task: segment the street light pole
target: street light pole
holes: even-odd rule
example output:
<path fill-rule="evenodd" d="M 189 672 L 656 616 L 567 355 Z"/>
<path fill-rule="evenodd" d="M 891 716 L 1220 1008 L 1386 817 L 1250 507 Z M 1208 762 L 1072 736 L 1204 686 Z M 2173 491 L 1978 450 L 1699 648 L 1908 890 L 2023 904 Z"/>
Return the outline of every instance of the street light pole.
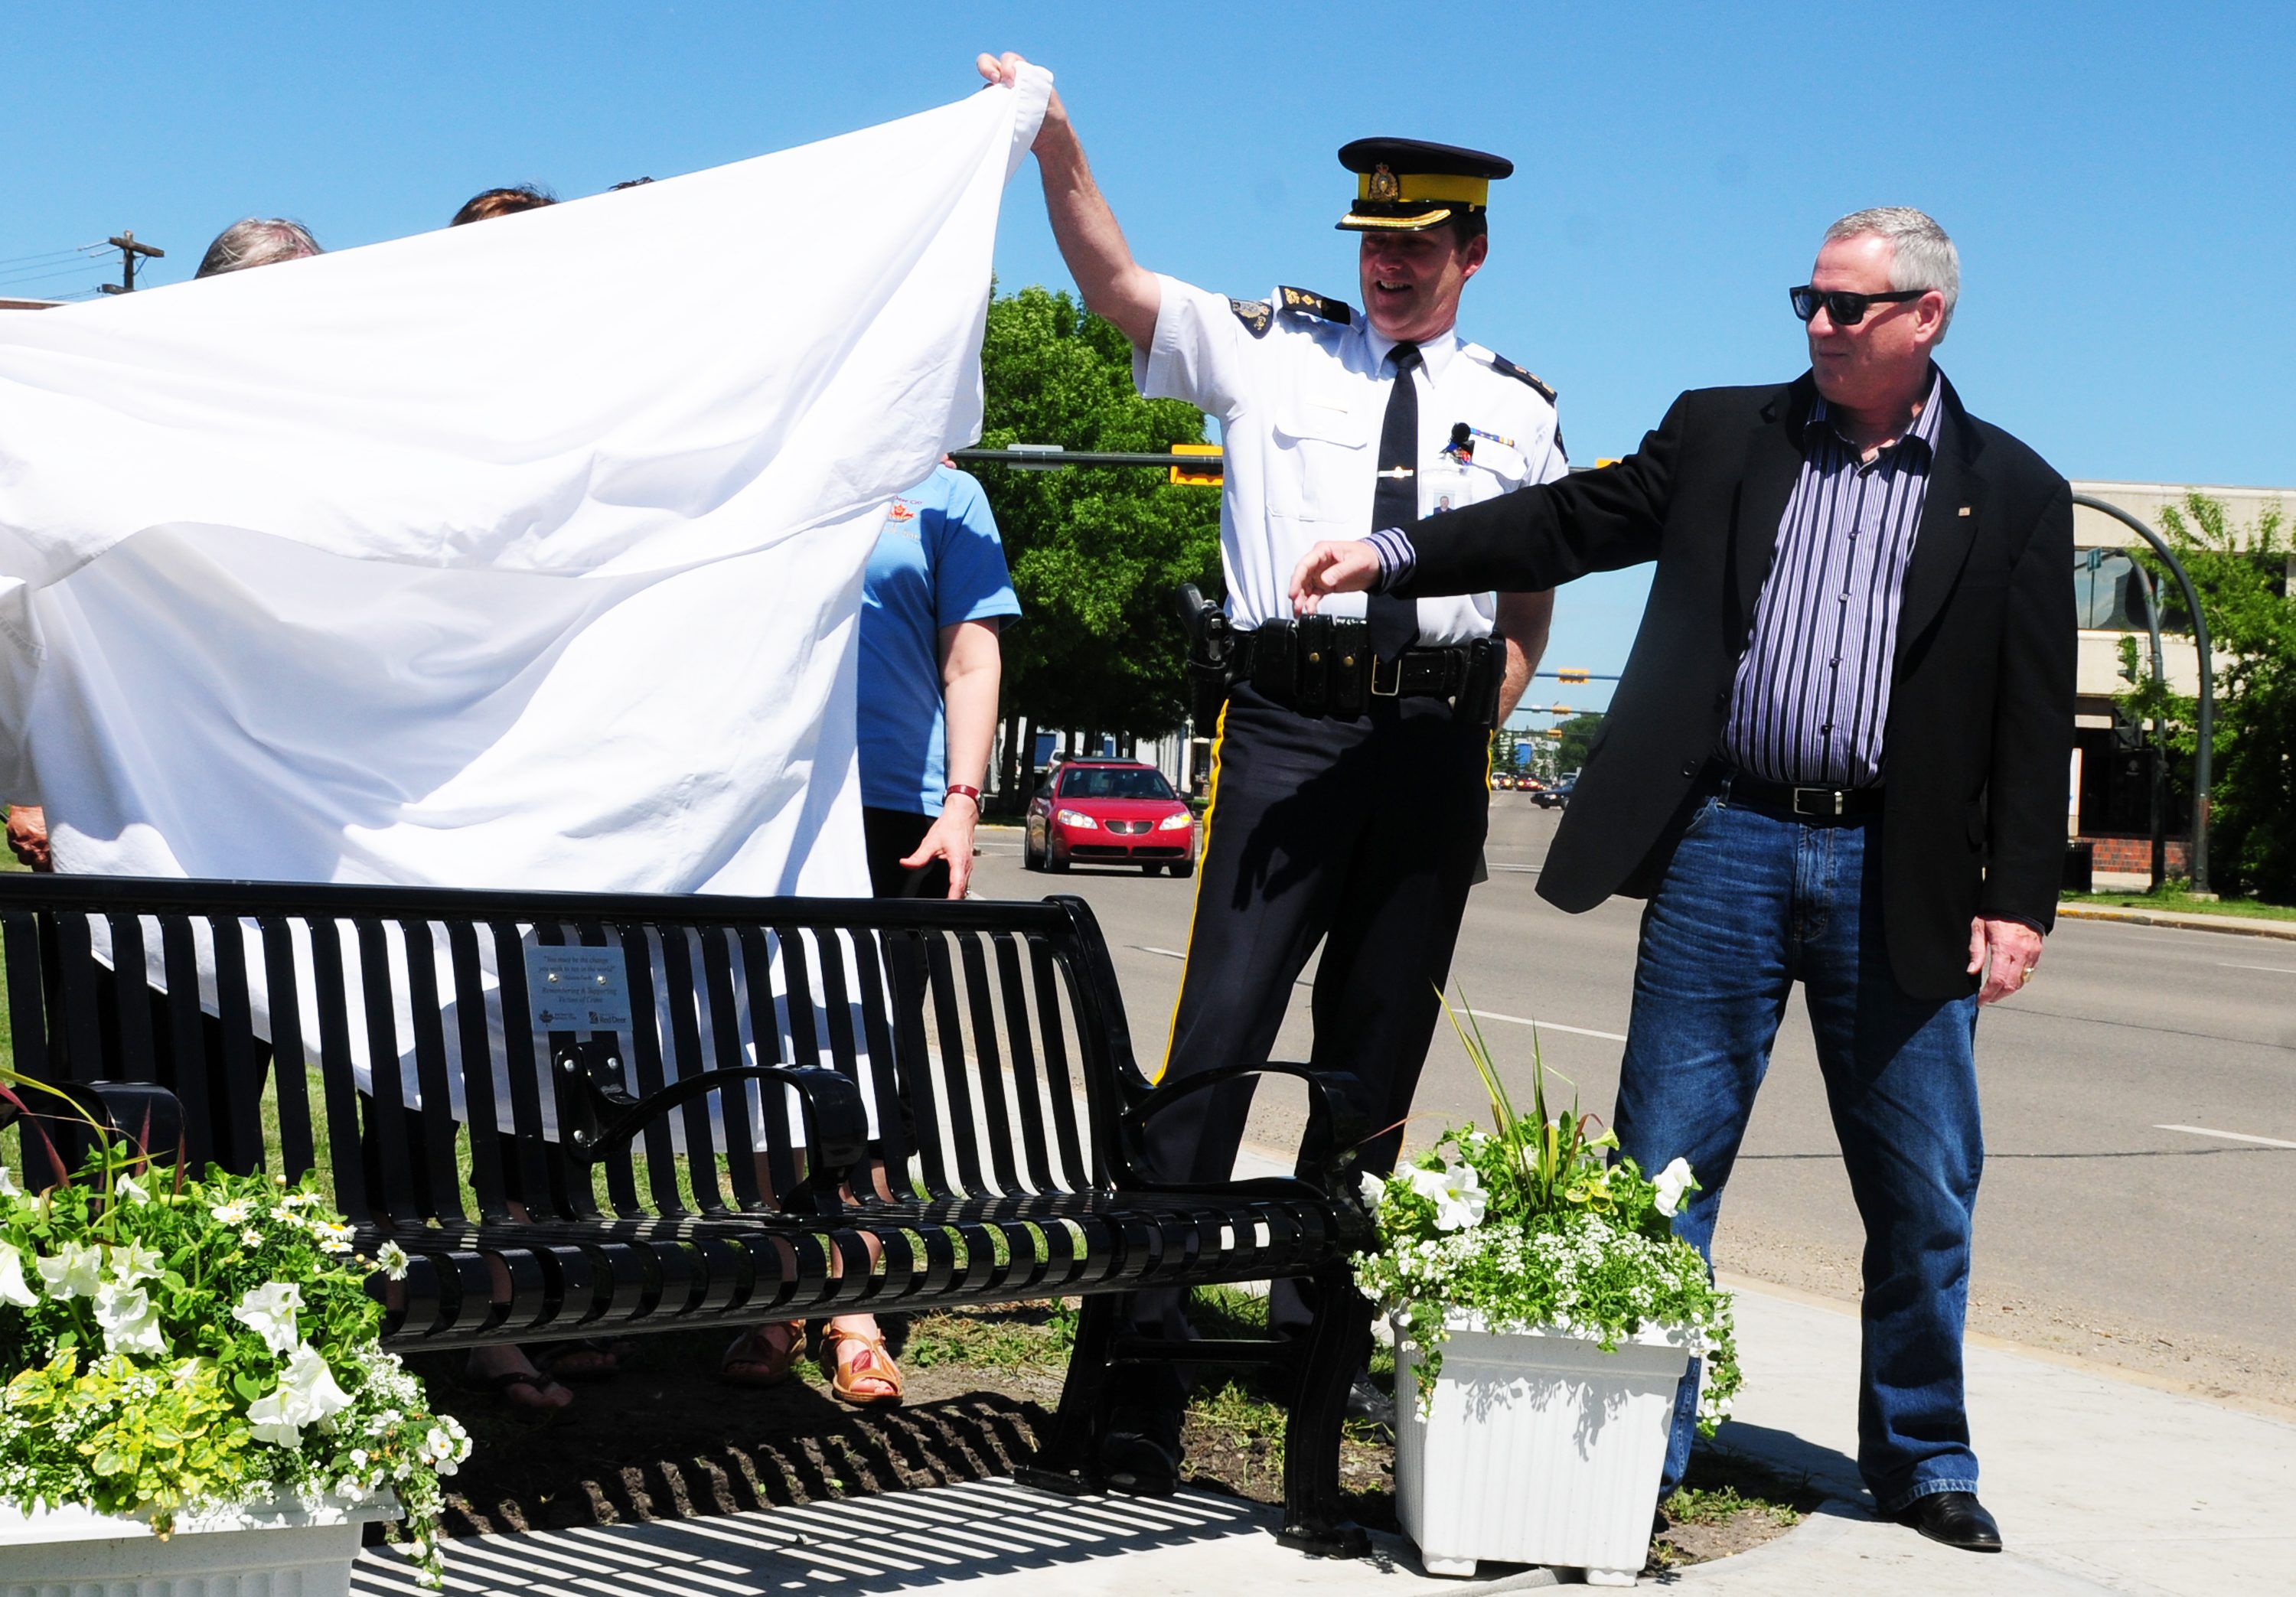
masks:
<path fill-rule="evenodd" d="M 2210 895 L 2207 849 L 2213 738 L 2213 667 L 2205 616 L 2197 593 L 2183 564 L 2164 538 L 2122 507 L 2088 495 L 2072 494 L 2072 503 L 2113 518 L 2143 537 L 2178 581 L 2193 622 L 2199 671 L 2197 728 L 2194 770 L 2194 810 L 2190 866 L 2191 890 L 2197 897 Z"/>

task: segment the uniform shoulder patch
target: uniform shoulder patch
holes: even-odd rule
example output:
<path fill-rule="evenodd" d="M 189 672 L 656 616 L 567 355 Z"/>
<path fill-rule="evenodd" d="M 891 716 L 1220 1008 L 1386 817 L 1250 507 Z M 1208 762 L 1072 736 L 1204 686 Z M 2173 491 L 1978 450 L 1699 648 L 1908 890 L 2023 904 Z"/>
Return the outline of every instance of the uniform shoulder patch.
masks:
<path fill-rule="evenodd" d="M 1493 354 L 1490 357 L 1490 363 L 1495 371 L 1527 384 L 1551 405 L 1556 402 L 1556 390 L 1527 369 L 1502 356 Z"/>
<path fill-rule="evenodd" d="M 1342 325 L 1351 324 L 1353 318 L 1353 309 L 1346 303 L 1307 290 L 1286 286 L 1279 289 L 1280 308 L 1283 313 L 1311 316 Z"/>
<path fill-rule="evenodd" d="M 1273 304 L 1267 300 L 1244 300 L 1230 298 L 1228 302 L 1234 314 L 1256 339 L 1264 337 L 1273 323 Z"/>

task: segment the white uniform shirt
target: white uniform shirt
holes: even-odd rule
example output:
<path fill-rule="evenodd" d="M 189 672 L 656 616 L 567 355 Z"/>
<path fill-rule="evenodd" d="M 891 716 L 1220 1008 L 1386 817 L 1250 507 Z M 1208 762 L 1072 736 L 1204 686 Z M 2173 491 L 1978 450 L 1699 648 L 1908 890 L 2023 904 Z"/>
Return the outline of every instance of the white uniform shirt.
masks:
<path fill-rule="evenodd" d="M 1267 303 L 1234 301 L 1166 277 L 1151 348 L 1135 354 L 1135 381 L 1144 396 L 1182 398 L 1220 418 L 1224 440 L 1222 531 L 1227 615 L 1240 629 L 1292 618 L 1287 586 L 1297 560 L 1319 540 L 1365 537 L 1371 527 L 1380 441 L 1394 373 L 1385 360 L 1393 342 L 1373 332 L 1362 313 L 1299 290 L 1279 289 Z M 1490 351 L 1447 333 L 1420 346 L 1424 363 L 1415 372 L 1421 443 L 1415 479 L 1422 516 L 1562 477 L 1567 470 L 1551 398 Z M 1491 633 L 1496 599 L 1488 594 L 1416 601 L 1422 645 L 1460 644 Z M 1362 594 L 1326 597 L 1323 614 L 1362 617 Z M 1471 457 L 1464 463 L 1445 451 L 1457 422 L 1472 429 Z"/>

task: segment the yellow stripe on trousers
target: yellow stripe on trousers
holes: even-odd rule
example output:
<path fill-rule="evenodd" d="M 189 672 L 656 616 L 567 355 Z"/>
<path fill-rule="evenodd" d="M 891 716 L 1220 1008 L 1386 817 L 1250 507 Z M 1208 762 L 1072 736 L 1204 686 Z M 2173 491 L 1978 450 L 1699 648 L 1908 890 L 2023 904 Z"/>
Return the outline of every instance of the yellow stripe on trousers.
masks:
<path fill-rule="evenodd" d="M 1207 875 L 1213 816 L 1217 807 L 1227 708 L 1224 701 L 1218 719 L 1210 753 L 1210 774 L 1208 789 L 1208 798 L 1199 845 L 1186 949 L 1192 955 L 1197 916 L 1203 884 Z M 1189 960 L 1183 958 L 1179 992 L 1176 997 L 1168 1030 L 1167 1052 L 1154 1078 L 1159 1083 L 1169 1070 L 1181 996 L 1185 994 Z"/>

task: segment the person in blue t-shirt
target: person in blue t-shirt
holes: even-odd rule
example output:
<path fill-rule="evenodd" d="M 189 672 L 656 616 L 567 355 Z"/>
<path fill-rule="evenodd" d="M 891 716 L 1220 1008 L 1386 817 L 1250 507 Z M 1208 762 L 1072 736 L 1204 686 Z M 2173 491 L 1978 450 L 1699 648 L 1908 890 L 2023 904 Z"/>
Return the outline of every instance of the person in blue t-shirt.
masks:
<path fill-rule="evenodd" d="M 929 478 L 891 503 L 866 571 L 860 629 L 858 745 L 867 857 L 874 896 L 962 898 L 969 880 L 980 795 L 996 725 L 1001 673 L 1000 626 L 1020 613 L 994 519 L 977 480 L 944 461 Z M 898 1402 L 904 1384 L 875 1317 L 864 1314 L 835 1316 L 823 1328 L 822 1348 L 836 1396 L 862 1407 Z M 801 1322 L 758 1326 L 737 1338 L 720 1364 L 724 1379 L 743 1386 L 772 1386 L 784 1380 L 803 1339 Z"/>
<path fill-rule="evenodd" d="M 1020 614 L 996 523 L 978 481 L 945 462 L 922 483 L 892 502 L 867 569 L 861 619 L 858 700 L 859 769 L 873 892 L 879 897 L 964 897 L 972 865 L 973 833 L 997 719 L 1001 665 L 998 633 L 1003 621 Z"/>

